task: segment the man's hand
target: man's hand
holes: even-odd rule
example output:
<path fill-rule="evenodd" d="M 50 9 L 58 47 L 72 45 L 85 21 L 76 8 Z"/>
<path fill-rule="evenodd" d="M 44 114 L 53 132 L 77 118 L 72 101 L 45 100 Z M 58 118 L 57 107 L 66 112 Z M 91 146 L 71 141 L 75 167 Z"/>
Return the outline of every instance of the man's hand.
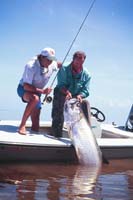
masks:
<path fill-rule="evenodd" d="M 66 96 L 66 100 L 68 100 L 72 98 L 72 94 L 68 91 L 67 90 Z"/>
<path fill-rule="evenodd" d="M 57 60 L 57 65 L 59 69 L 62 67 L 62 62 L 58 61 Z"/>
<path fill-rule="evenodd" d="M 71 92 L 64 87 L 61 89 L 61 92 L 66 96 L 65 99 L 68 100 L 72 98 L 72 96 Z"/>
<path fill-rule="evenodd" d="M 50 94 L 50 93 L 52 90 L 52 88 L 47 88 L 43 90 L 43 94 Z"/>

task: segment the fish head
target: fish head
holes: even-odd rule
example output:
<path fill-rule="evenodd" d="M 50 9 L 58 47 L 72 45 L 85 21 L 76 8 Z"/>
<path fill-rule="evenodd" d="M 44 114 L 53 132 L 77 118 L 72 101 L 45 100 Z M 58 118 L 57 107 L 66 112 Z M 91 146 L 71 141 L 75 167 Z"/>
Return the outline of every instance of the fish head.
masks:
<path fill-rule="evenodd" d="M 64 108 L 64 119 L 66 123 L 70 125 L 70 124 L 74 123 L 79 120 L 80 120 L 80 112 L 81 114 L 80 102 L 75 98 L 71 98 L 73 99 L 67 100 L 65 101 Z"/>

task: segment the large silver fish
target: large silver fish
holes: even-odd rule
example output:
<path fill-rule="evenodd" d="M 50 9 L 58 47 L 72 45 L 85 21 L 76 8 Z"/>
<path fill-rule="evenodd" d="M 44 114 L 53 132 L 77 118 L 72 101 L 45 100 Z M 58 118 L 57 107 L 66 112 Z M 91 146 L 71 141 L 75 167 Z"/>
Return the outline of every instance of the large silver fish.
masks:
<path fill-rule="evenodd" d="M 77 156 L 80 164 L 92 166 L 100 166 L 101 164 L 101 156 L 102 158 L 101 152 L 94 135 L 93 134 L 85 117 L 80 106 L 80 103 L 76 100 L 78 99 L 71 99 L 66 101 L 64 105 L 64 117 L 68 130 L 70 137 L 71 138 L 76 151 Z"/>

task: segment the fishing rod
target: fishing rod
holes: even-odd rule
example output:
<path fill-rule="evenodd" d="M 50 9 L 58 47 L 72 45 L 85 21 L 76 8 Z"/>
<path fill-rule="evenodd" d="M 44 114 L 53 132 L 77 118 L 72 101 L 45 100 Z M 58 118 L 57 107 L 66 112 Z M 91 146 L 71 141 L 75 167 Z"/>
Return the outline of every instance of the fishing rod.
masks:
<path fill-rule="evenodd" d="M 62 66 L 63 65 L 71 49 L 79 34 L 85 22 L 93 7 L 96 1 L 97 0 L 93 0 L 87 12 L 87 14 L 86 14 L 84 19 L 83 20 L 83 21 L 80 26 L 75 36 L 70 45 L 70 47 L 69 47 L 67 52 L 62 62 Z M 46 94 L 43 100 L 42 104 L 44 104 L 45 100 L 48 104 L 49 103 L 52 101 L 52 97 L 50 96 L 47 95 L 49 94 Z M 59 69 L 53 80 L 50 86 L 51 89 L 53 85 L 55 81 L 55 79 L 56 79 L 59 72 Z"/>

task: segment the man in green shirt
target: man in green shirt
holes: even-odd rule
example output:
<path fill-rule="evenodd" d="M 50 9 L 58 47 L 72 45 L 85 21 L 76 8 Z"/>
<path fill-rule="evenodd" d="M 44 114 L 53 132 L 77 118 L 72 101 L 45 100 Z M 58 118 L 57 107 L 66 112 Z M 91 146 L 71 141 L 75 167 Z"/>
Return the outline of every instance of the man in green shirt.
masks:
<path fill-rule="evenodd" d="M 56 137 L 61 137 L 62 135 L 62 131 L 64 120 L 63 112 L 64 104 L 64 103 L 66 99 L 77 98 L 81 104 L 83 111 L 85 111 L 85 114 L 88 119 L 89 126 L 90 124 L 90 109 L 89 102 L 83 99 L 89 96 L 89 86 L 91 77 L 89 73 L 86 68 L 83 67 L 83 64 L 86 58 L 86 54 L 82 51 L 78 51 L 74 53 L 72 62 L 69 65 L 65 66 L 63 65 L 60 69 L 57 76 L 57 85 L 54 90 L 54 95 L 52 113 L 52 125 L 53 135 Z M 85 109 L 89 111 L 86 113 Z"/>

